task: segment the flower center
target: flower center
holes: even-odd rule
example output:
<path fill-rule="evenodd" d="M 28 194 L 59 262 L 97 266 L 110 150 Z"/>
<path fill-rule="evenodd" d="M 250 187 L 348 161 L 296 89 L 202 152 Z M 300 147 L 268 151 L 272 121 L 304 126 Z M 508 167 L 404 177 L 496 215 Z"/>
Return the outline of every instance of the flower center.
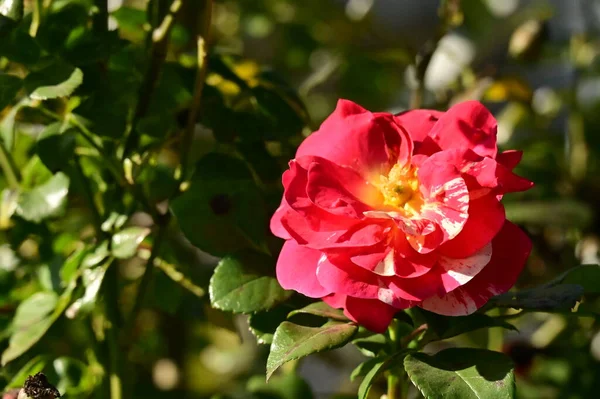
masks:
<path fill-rule="evenodd" d="M 413 167 L 403 167 L 397 164 L 391 169 L 387 176 L 380 175 L 380 181 L 377 185 L 384 197 L 384 204 L 393 207 L 402 209 L 412 215 L 417 214 L 423 204 L 423 199 L 419 189 L 419 182 L 417 176 L 417 169 Z"/>

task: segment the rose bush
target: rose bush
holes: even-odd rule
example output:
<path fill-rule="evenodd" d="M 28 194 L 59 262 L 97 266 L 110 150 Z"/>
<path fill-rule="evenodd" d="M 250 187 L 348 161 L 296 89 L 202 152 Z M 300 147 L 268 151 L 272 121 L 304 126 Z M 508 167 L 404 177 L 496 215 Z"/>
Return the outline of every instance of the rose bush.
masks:
<path fill-rule="evenodd" d="M 277 236 L 286 240 L 277 262 L 277 278 L 283 287 L 326 302 L 343 310 L 349 318 L 376 332 L 384 331 L 398 310 L 416 306 L 442 315 L 468 315 L 484 305 L 490 297 L 507 291 L 515 282 L 531 250 L 531 242 L 525 233 L 506 219 L 501 199 L 505 193 L 527 190 L 534 184 L 511 171 L 519 163 L 522 153 L 517 151 L 498 152 L 496 142 L 497 122 L 482 104 L 472 101 L 455 105 L 447 111 L 415 110 L 396 115 L 370 112 L 350 101 L 340 100 L 333 114 L 328 117 L 317 131 L 304 140 L 283 176 L 284 194 L 281 204 L 271 220 L 271 230 Z"/>

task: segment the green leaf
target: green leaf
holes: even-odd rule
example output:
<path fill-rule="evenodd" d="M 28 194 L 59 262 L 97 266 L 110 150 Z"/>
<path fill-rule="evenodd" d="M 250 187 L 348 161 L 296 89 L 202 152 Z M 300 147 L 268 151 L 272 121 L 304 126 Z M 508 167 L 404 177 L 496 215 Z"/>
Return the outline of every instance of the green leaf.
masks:
<path fill-rule="evenodd" d="M 52 325 L 62 314 L 70 303 L 73 291 L 76 287 L 76 281 L 72 280 L 59 298 L 55 292 L 39 292 L 33 295 L 19 305 L 13 321 L 13 332 L 10 338 L 8 348 L 2 353 L 2 357 L 0 363 L 3 366 L 25 353 L 43 337 Z"/>
<path fill-rule="evenodd" d="M 151 232 L 150 228 L 136 227 L 129 227 L 113 235 L 111 249 L 112 255 L 120 259 L 127 259 L 133 257 L 137 252 L 138 247 Z"/>
<path fill-rule="evenodd" d="M 467 399 L 471 398 L 476 399 L 484 398 L 489 399 L 510 399 L 515 397 L 515 383 L 512 363 L 508 357 L 501 353 L 486 350 L 469 348 L 450 348 L 431 356 L 421 353 L 417 353 L 407 356 L 404 361 L 405 368 L 412 382 L 421 392 L 426 399 Z"/>
<path fill-rule="evenodd" d="M 583 265 L 568 270 L 553 282 L 564 284 L 575 284 L 580 286 L 584 289 L 584 294 L 599 295 L 600 293 L 600 265 L 595 264 Z"/>
<path fill-rule="evenodd" d="M 23 81 L 19 78 L 15 76 L 7 74 L 2 73 L 0 76 L 0 111 L 2 110 L 12 102 L 23 85 Z"/>
<path fill-rule="evenodd" d="M 89 11 L 87 6 L 81 2 L 74 2 L 70 1 L 63 5 L 63 7 L 52 7 L 43 19 L 36 36 L 36 39 L 45 50 L 51 54 L 56 54 L 61 52 L 65 45 L 69 43 L 69 39 L 75 34 L 82 31 L 89 20 Z"/>
<path fill-rule="evenodd" d="M 578 300 L 580 300 L 585 291 L 582 286 L 574 284 L 561 284 L 552 286 L 544 286 L 516 292 L 510 292 L 491 298 L 489 302 L 489 306 L 504 307 L 536 311 L 564 311 L 573 308 Z"/>
<path fill-rule="evenodd" d="M 308 383 L 299 376 L 295 374 L 287 374 L 279 376 L 275 376 L 267 383 L 262 376 L 255 376 L 249 379 L 247 385 L 247 390 L 252 393 L 259 396 L 259 398 L 286 399 L 309 399 L 313 398 L 313 394 Z"/>
<path fill-rule="evenodd" d="M 439 340 L 446 339 L 483 328 L 501 327 L 511 330 L 517 330 L 514 326 L 502 320 L 484 314 L 476 313 L 466 316 L 458 316 L 450 317 L 440 315 L 420 309 L 420 311 L 427 323 L 428 327 L 425 340 Z"/>
<path fill-rule="evenodd" d="M 70 255 L 64 262 L 60 270 L 61 281 L 66 285 L 75 277 L 77 272 L 85 257 L 88 256 L 91 250 L 87 248 L 83 248 L 77 250 Z"/>
<path fill-rule="evenodd" d="M 0 0 L 0 14 L 5 17 L 9 18 L 17 22 L 23 18 L 23 10 L 24 12 L 23 0 Z"/>
<path fill-rule="evenodd" d="M 30 94 L 31 99 L 43 100 L 70 96 L 83 81 L 83 74 L 81 70 L 63 63 L 55 63 L 37 72 L 30 73 L 25 79 L 25 86 Z"/>
<path fill-rule="evenodd" d="M 90 269 L 84 269 L 81 273 L 82 280 L 85 290 L 83 297 L 79 298 L 66 309 L 65 313 L 66 317 L 72 319 L 81 314 L 89 313 L 93 308 L 96 302 L 104 277 L 111 262 L 107 262 L 102 266 L 97 267 Z"/>
<path fill-rule="evenodd" d="M 290 308 L 285 302 L 271 310 L 262 312 L 255 313 L 250 315 L 248 321 L 250 330 L 255 337 L 256 337 L 259 344 L 271 344 L 272 342 L 273 336 L 276 330 L 281 323 L 286 320 Z"/>
<path fill-rule="evenodd" d="M 17 388 L 21 388 L 28 376 L 33 375 L 37 373 L 42 371 L 48 362 L 48 356 L 37 356 L 32 359 L 25 364 L 16 374 L 7 385 L 5 389 Z"/>
<path fill-rule="evenodd" d="M 196 171 L 189 189 L 172 203 L 172 209 L 177 218 L 182 231 L 191 243 L 209 253 L 220 256 L 247 248 L 263 250 L 265 246 L 267 218 L 264 202 L 247 166 L 242 160 L 221 154 L 211 153 L 202 158 L 196 165 Z"/>
<path fill-rule="evenodd" d="M 301 358 L 311 354 L 341 347 L 349 342 L 358 329 L 356 325 L 349 323 L 329 322 L 321 327 L 307 327 L 298 325 L 288 322 L 283 322 L 276 331 L 273 338 L 267 363 L 267 381 L 277 369 L 284 364 L 289 361 Z"/>
<path fill-rule="evenodd" d="M 353 381 L 357 378 L 366 376 L 372 369 L 380 363 L 383 363 L 386 358 L 385 356 L 378 356 L 380 357 L 375 357 L 367 360 L 359 364 L 352 372 L 350 376 L 351 381 Z"/>
<path fill-rule="evenodd" d="M 44 164 L 50 171 L 55 172 L 65 168 L 68 163 L 73 158 L 75 147 L 76 134 L 74 130 L 70 130 L 64 131 L 62 122 L 57 122 L 47 126 L 40 135 L 36 144 L 36 152 Z"/>
<path fill-rule="evenodd" d="M 342 310 L 333 308 L 324 302 L 317 302 L 309 305 L 303 308 L 295 310 L 289 313 L 288 318 L 298 314 L 310 314 L 335 320 L 348 322 L 349 320 L 344 314 Z"/>
<path fill-rule="evenodd" d="M 2 355 L 2 365 L 4 365 L 22 354 L 37 342 L 46 332 L 54 321 L 51 316 L 58 302 L 58 295 L 53 292 L 38 292 L 20 304 L 16 311 L 13 321 L 13 332 L 9 342 L 9 346 Z"/>
<path fill-rule="evenodd" d="M 245 251 L 223 258 L 218 264 L 210 281 L 209 292 L 212 306 L 218 309 L 239 313 L 247 313 L 270 309 L 291 296 L 292 292 L 284 290 L 279 284 L 273 274 L 275 267 L 273 259 L 266 255 L 250 251 Z"/>
<path fill-rule="evenodd" d="M 88 397 L 94 389 L 100 382 L 91 367 L 77 359 L 68 357 L 59 357 L 52 362 L 53 370 L 56 374 L 58 378 L 56 388 L 67 397 Z"/>
<path fill-rule="evenodd" d="M 381 358 L 374 358 L 373 361 L 368 364 L 369 369 L 359 387 L 358 392 L 358 399 L 367 399 L 371 387 L 376 378 L 383 370 L 384 366 L 386 366 L 386 360 Z M 366 365 L 364 370 L 359 371 L 363 372 L 367 369 Z"/>
<path fill-rule="evenodd" d="M 352 342 L 353 346 L 354 345 L 366 356 L 370 357 L 374 357 L 389 348 L 388 342 L 386 338 L 383 334 L 371 334 L 367 337 L 355 338 Z"/>
<path fill-rule="evenodd" d="M 405 349 L 388 356 L 381 356 L 373 358 L 358 366 L 352 373 L 355 378 L 361 375 L 365 375 L 365 376 L 358 389 L 358 399 L 367 399 L 371 387 L 381 373 L 390 368 L 395 366 L 406 356 L 415 350 L 409 349 Z"/>
<path fill-rule="evenodd" d="M 60 171 L 45 183 L 27 192 L 21 194 L 18 201 L 17 214 L 26 220 L 38 223 L 44 219 L 57 216 L 61 214 L 66 203 L 69 185 L 69 178 Z"/>
<path fill-rule="evenodd" d="M 142 40 L 144 36 L 144 25 L 147 21 L 147 13 L 143 10 L 131 7 L 123 6 L 111 13 L 112 17 L 114 17 L 117 22 L 120 32 L 125 34 L 132 39 Z"/>

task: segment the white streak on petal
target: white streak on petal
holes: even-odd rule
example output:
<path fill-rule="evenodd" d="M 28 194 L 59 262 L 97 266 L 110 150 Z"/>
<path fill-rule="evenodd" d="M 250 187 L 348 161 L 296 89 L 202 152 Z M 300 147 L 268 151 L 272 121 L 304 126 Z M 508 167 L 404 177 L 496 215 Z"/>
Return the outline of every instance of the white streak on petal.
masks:
<path fill-rule="evenodd" d="M 394 249 L 391 249 L 386 255 L 383 260 L 380 261 L 375 267 L 373 271 L 377 274 L 383 276 L 395 276 L 395 270 Z"/>
<path fill-rule="evenodd" d="M 380 288 L 378 291 L 378 299 L 382 302 L 387 304 L 393 306 L 394 302 L 394 294 L 392 290 L 388 288 Z"/>
<path fill-rule="evenodd" d="M 478 308 L 474 299 L 466 293 L 453 291 L 441 297 L 437 296 L 431 297 L 422 302 L 419 306 L 424 309 L 438 314 L 450 316 L 462 316 L 474 313 Z"/>
<path fill-rule="evenodd" d="M 467 258 L 461 259 L 450 258 L 442 256 L 438 261 L 438 263 L 447 273 L 451 277 L 461 285 L 463 285 L 470 281 L 476 275 L 488 264 L 492 256 L 492 244 L 488 243 L 486 246 L 474 254 Z"/>

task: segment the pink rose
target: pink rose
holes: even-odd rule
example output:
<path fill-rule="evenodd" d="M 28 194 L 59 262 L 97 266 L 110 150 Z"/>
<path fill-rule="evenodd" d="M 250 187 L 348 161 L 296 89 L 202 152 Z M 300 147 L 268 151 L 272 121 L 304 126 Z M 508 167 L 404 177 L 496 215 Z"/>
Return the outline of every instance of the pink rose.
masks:
<path fill-rule="evenodd" d="M 506 292 L 513 286 L 531 250 L 531 242 L 525 233 L 506 219 L 501 199 L 504 193 L 528 190 L 534 183 L 511 173 L 523 155 L 518 150 L 498 153 L 496 143 L 497 122 L 482 104 L 472 101 L 455 105 L 447 111 L 413 110 L 397 116 L 387 113 L 373 113 L 348 100 L 340 100 L 335 111 L 324 121 L 319 130 L 304 140 L 283 176 L 284 194 L 281 204 L 271 220 L 271 231 L 286 240 L 277 262 L 277 278 L 283 287 L 326 302 L 343 310 L 349 318 L 376 332 L 384 331 L 397 311 L 415 306 L 444 315 L 468 315 L 484 305 L 490 297 Z"/>

